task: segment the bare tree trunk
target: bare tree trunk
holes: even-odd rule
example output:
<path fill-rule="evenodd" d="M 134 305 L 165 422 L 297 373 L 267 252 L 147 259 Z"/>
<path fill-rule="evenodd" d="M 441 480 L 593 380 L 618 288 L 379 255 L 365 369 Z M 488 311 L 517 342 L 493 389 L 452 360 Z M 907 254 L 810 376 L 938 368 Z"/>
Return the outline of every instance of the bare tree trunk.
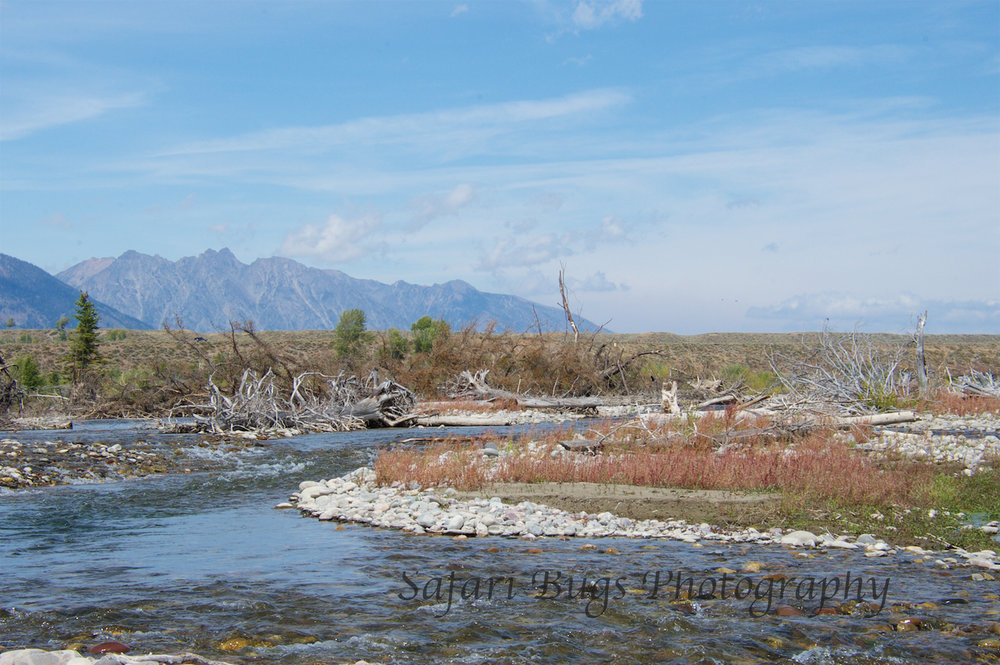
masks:
<path fill-rule="evenodd" d="M 558 279 L 562 303 L 562 306 L 566 315 L 568 323 L 573 331 L 574 333 L 574 343 L 578 342 L 580 333 L 571 311 L 568 301 L 564 278 L 565 269 L 561 266 Z"/>
<path fill-rule="evenodd" d="M 924 349 L 924 328 L 927 317 L 927 310 L 918 318 L 917 330 L 915 337 L 917 345 L 916 371 L 917 375 L 919 390 L 919 396 L 923 399 L 927 397 L 928 393 L 928 381 Z"/>
<path fill-rule="evenodd" d="M 677 390 L 678 386 L 676 381 L 671 381 L 671 387 L 668 391 L 666 381 L 664 381 L 661 389 L 662 403 L 662 408 L 664 413 L 675 414 L 680 414 L 680 408 L 677 401 Z"/>

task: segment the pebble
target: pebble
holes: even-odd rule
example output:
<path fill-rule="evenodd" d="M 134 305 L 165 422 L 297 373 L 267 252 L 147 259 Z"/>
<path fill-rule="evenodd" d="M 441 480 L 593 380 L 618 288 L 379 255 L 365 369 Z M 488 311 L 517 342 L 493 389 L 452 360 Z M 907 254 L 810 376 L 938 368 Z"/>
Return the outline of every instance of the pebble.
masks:
<path fill-rule="evenodd" d="M 925 415 L 918 421 L 900 426 L 901 431 L 880 427 L 877 436 L 856 445 L 858 449 L 868 451 L 874 454 L 897 454 L 915 459 L 939 463 L 958 463 L 963 465 L 966 475 L 971 475 L 982 469 L 987 461 L 1000 455 L 1000 419 L 995 413 L 986 413 L 976 416 L 939 415 L 933 416 Z"/>
<path fill-rule="evenodd" d="M 475 536 L 500 536 L 530 540 L 547 537 L 573 537 L 588 538 L 613 537 L 673 539 L 697 545 L 705 541 L 766 544 L 777 543 L 804 548 L 865 549 L 865 556 L 880 557 L 897 554 L 897 550 L 869 533 L 854 539 L 847 536 L 817 535 L 807 531 L 783 532 L 779 527 L 762 532 L 752 528 L 724 531 L 708 524 L 690 524 L 682 520 L 630 520 L 605 511 L 598 514 L 574 513 L 527 501 L 512 505 L 505 503 L 498 497 L 457 500 L 453 491 L 439 488 L 426 489 L 398 483 L 384 488 L 375 484 L 375 471 L 363 466 L 339 478 L 303 483 L 288 501 L 304 514 L 324 520 L 359 523 L 405 531 L 414 534 L 437 534 Z M 974 553 L 953 550 L 952 565 L 974 565 L 983 569 L 997 565 L 997 553 L 986 550 Z M 927 553 L 919 547 L 904 551 L 912 556 Z"/>
<path fill-rule="evenodd" d="M 914 557 L 926 556 L 929 551 L 913 546 L 897 550 L 872 534 L 862 534 L 856 538 L 826 534 L 819 536 L 808 531 L 783 532 L 781 528 L 771 528 L 764 533 L 752 528 L 724 531 L 707 524 L 689 524 L 682 520 L 631 520 L 606 512 L 595 514 L 569 512 L 527 501 L 514 505 L 506 504 L 498 497 L 457 500 L 453 490 L 440 488 L 422 489 L 411 483 L 380 487 L 375 484 L 375 473 L 371 468 L 363 467 L 338 478 L 301 483 L 299 491 L 291 496 L 289 503 L 306 515 L 325 520 L 353 522 L 406 531 L 412 534 L 440 534 L 484 537 L 491 536 L 514 537 L 529 540 L 546 537 L 613 537 L 674 539 L 698 546 L 704 541 L 787 545 L 798 548 L 837 549 L 863 549 L 865 557 L 885 557 L 902 552 Z M 997 553 L 991 550 L 971 552 L 955 548 L 946 558 L 936 560 L 935 565 L 944 568 L 970 566 L 986 572 L 1000 570 Z"/>

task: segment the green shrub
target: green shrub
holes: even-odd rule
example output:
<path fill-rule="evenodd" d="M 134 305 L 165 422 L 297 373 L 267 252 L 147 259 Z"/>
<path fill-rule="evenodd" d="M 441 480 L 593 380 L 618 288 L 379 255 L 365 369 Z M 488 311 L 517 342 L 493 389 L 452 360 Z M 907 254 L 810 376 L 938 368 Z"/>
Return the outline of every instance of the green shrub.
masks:
<path fill-rule="evenodd" d="M 450 331 L 450 327 L 448 323 L 442 319 L 435 321 L 428 316 L 424 316 L 410 326 L 413 334 L 413 343 L 414 351 L 418 353 L 429 353 L 433 347 L 434 342 L 443 335 L 447 335 Z"/>

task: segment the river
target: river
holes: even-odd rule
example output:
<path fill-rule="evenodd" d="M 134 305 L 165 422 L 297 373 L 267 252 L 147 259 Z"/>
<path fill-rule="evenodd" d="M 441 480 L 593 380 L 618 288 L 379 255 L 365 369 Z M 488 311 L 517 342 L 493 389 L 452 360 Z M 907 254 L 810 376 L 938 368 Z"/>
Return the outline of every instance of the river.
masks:
<path fill-rule="evenodd" d="M 21 440 L 97 440 L 125 445 L 137 440 L 190 442 L 187 453 L 217 456 L 222 468 L 210 471 L 0 493 L 0 648 L 86 646 L 113 638 L 142 653 L 190 651 L 235 663 L 339 664 L 363 659 L 383 663 L 964 663 L 996 652 L 980 645 L 990 623 L 1000 621 L 1000 582 L 971 580 L 972 569 L 943 569 L 905 554 L 875 559 L 847 550 L 799 552 L 775 546 L 617 539 L 524 540 L 416 535 L 304 518 L 295 510 L 274 510 L 302 481 L 330 478 L 371 463 L 379 446 L 413 435 L 413 431 L 383 430 L 300 436 L 229 454 L 197 446 L 198 436 L 164 435 L 135 423 L 97 421 L 70 431 L 0 433 Z M 782 616 L 772 612 L 778 605 L 818 606 L 805 583 L 846 586 L 848 574 L 876 613 Z M 676 578 L 682 589 L 715 587 L 718 598 L 679 599 Z M 903 617 L 924 629 L 907 632 L 890 630 Z M 845 601 L 842 588 L 828 604 Z M 730 586 L 726 595 L 719 587 L 725 576 Z"/>

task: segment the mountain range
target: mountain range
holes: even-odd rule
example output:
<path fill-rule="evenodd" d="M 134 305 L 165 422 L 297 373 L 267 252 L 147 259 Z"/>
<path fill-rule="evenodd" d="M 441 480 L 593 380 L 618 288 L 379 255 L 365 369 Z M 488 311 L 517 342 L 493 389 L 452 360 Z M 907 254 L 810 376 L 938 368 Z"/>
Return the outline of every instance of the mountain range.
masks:
<path fill-rule="evenodd" d="M 240 262 L 228 248 L 174 261 L 129 250 L 117 258 L 91 258 L 52 277 L 38 267 L 0 254 L 0 318 L 13 317 L 18 327 L 51 327 L 57 318 L 69 312 L 80 291 L 86 291 L 98 305 L 102 327 L 159 328 L 165 323 L 201 332 L 228 331 L 230 321 L 252 321 L 258 330 L 333 329 L 344 309 L 363 309 L 369 329 L 406 328 L 423 316 L 446 320 L 454 329 L 472 323 L 480 327 L 495 321 L 499 330 L 524 331 L 540 326 L 545 332 L 565 329 L 563 309 L 533 303 L 517 296 L 481 292 L 460 279 L 425 287 L 400 281 L 391 284 L 351 277 L 341 271 L 311 268 L 288 258 L 260 258 L 248 265 Z M 577 320 L 582 329 L 595 329 L 593 322 Z"/>
<path fill-rule="evenodd" d="M 78 289 L 58 279 L 35 265 L 0 253 L 0 324 L 11 320 L 17 328 L 52 328 L 63 316 L 71 320 L 69 327 L 75 327 L 72 317 L 76 310 L 75 303 L 80 293 Z M 92 298 L 103 328 L 149 329 L 150 325 L 126 314 L 107 304 Z"/>

